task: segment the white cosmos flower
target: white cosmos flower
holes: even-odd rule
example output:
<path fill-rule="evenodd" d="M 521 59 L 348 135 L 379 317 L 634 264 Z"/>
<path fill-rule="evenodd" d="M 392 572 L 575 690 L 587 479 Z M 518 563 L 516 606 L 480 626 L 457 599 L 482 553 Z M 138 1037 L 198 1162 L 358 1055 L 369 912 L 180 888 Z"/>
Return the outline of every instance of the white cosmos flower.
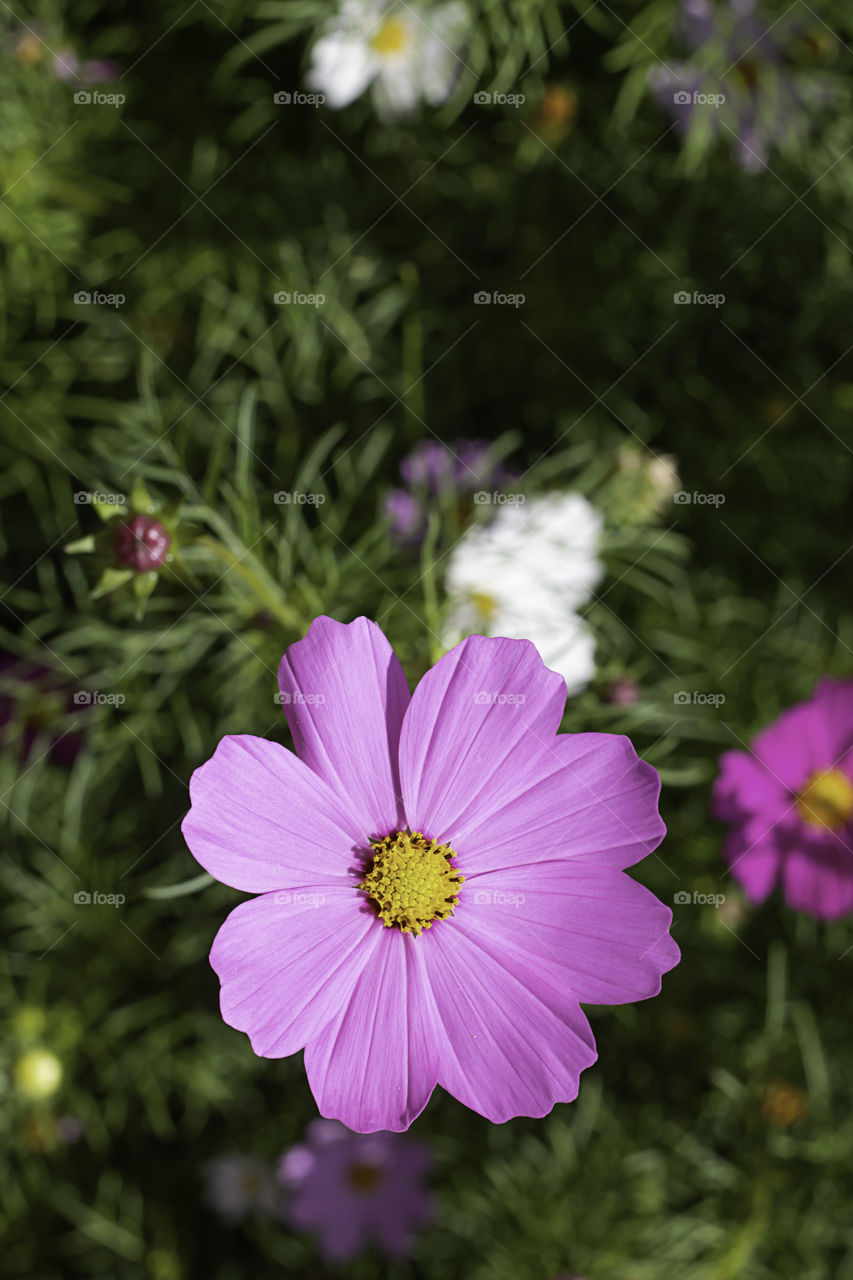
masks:
<path fill-rule="evenodd" d="M 375 102 L 380 115 L 387 119 L 412 112 L 422 100 L 436 106 L 448 97 L 462 64 L 456 53 L 469 23 L 467 9 L 456 1 L 423 9 L 389 0 L 344 0 L 340 11 L 314 46 L 308 80 L 309 88 L 324 93 L 328 104 L 336 109 L 348 105 L 372 84 Z"/>
<path fill-rule="evenodd" d="M 490 524 L 473 526 L 451 552 L 445 583 L 450 606 L 443 639 L 448 647 L 472 632 L 532 640 L 548 666 L 562 674 L 571 694 L 586 685 L 595 672 L 594 637 L 584 621 L 577 616 L 576 609 L 586 601 L 604 573 L 598 555 L 603 517 L 579 494 L 554 494 L 522 504 L 502 506 Z"/>

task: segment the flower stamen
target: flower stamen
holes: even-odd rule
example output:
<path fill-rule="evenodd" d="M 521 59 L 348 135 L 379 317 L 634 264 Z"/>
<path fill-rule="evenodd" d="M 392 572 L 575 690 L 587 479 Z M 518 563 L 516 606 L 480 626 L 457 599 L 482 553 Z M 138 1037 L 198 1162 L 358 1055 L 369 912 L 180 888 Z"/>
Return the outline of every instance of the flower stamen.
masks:
<path fill-rule="evenodd" d="M 806 786 L 797 794 L 796 805 L 799 815 L 807 824 L 819 828 L 833 830 L 846 824 L 853 814 L 853 786 L 850 781 L 839 769 L 814 772 Z"/>
<path fill-rule="evenodd" d="M 447 918 L 458 904 L 458 891 L 465 878 L 458 873 L 452 864 L 456 852 L 448 845 L 443 845 L 419 832 L 412 833 L 408 831 L 390 834 L 380 840 L 371 841 L 373 860 L 372 866 L 358 886 L 370 896 L 385 927 L 397 926 L 401 931 L 419 934 L 436 920 Z"/>

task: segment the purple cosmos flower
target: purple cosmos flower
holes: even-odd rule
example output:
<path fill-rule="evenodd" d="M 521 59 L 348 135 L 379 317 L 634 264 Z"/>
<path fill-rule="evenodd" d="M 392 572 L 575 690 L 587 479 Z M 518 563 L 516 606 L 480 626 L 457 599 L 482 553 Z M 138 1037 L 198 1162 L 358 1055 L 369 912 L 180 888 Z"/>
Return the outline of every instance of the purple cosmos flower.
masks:
<path fill-rule="evenodd" d="M 81 708 L 66 680 L 54 669 L 44 664 L 31 662 L 0 650 L 0 749 L 16 744 L 22 761 L 28 760 L 39 737 L 47 741 L 47 754 L 52 762 L 68 767 L 72 766 L 84 744 L 80 732 L 61 728 L 68 715 L 80 716 Z"/>
<path fill-rule="evenodd" d="M 756 0 L 729 0 L 719 4 L 709 0 L 682 0 L 676 31 L 683 44 L 698 54 L 697 59 L 665 64 L 661 63 L 650 71 L 649 82 L 654 96 L 676 121 L 683 137 L 698 122 L 698 112 L 709 134 L 724 134 L 731 142 L 736 160 L 746 171 L 755 172 L 766 168 L 770 150 L 801 138 L 808 132 L 810 112 L 830 98 L 828 83 L 819 76 L 797 69 L 791 59 L 791 51 L 807 37 L 801 15 L 768 22 L 756 13 Z"/>
<path fill-rule="evenodd" d="M 557 736 L 567 692 L 563 679 L 545 667 L 530 641 L 470 636 L 439 660 L 410 695 L 402 667 L 380 629 L 364 617 L 346 625 L 321 616 L 280 662 L 279 684 L 297 754 L 251 735 L 226 737 L 193 776 L 183 832 L 194 857 L 218 880 L 258 896 L 234 909 L 215 938 L 210 960 L 220 979 L 224 1020 L 248 1034 L 258 1055 L 279 1058 L 305 1048 L 305 1069 L 320 1112 L 359 1132 L 405 1129 L 423 1109 L 437 1083 L 466 1105 L 497 1123 L 518 1115 L 539 1117 L 577 1095 L 579 1073 L 596 1059 L 594 1040 L 580 1002 L 617 1004 L 651 997 L 680 955 L 668 932 L 672 912 L 622 871 L 656 848 L 665 831 L 657 811 L 659 777 L 624 737 L 593 733 Z"/>
<path fill-rule="evenodd" d="M 410 1252 L 413 1233 L 431 1214 L 431 1200 L 424 1184 L 430 1167 L 429 1151 L 422 1143 L 390 1133 L 354 1134 L 335 1121 L 315 1119 L 309 1127 L 306 1143 L 290 1148 L 279 1164 L 279 1179 L 292 1193 L 285 1215 L 294 1228 L 307 1229 L 319 1235 L 321 1251 L 328 1262 L 352 1257 L 366 1246 L 375 1242 L 386 1255 L 401 1257 Z"/>
<path fill-rule="evenodd" d="M 488 441 L 462 439 L 447 445 L 438 441 L 421 441 L 402 462 L 399 470 L 406 487 L 391 490 L 385 500 L 386 515 L 390 521 L 392 536 L 402 543 L 416 542 L 424 536 L 431 500 L 440 494 L 450 493 L 461 497 L 482 489 L 498 487 L 507 482 L 511 475 L 502 464 L 494 461 L 490 456 L 491 446 Z"/>
<path fill-rule="evenodd" d="M 753 902 L 763 902 L 779 879 L 788 906 L 826 920 L 840 916 L 853 909 L 853 681 L 821 679 L 811 699 L 791 708 L 755 738 L 751 751 L 730 751 L 722 754 L 712 802 L 715 815 L 733 828 L 724 845 L 724 854 L 733 874 Z"/>
<path fill-rule="evenodd" d="M 65 82 L 75 82 L 86 84 L 108 83 L 117 80 L 121 74 L 121 68 L 116 62 L 107 60 L 89 60 L 81 62 L 77 54 L 71 49 L 63 49 L 52 57 L 52 70 L 55 77 Z"/>
<path fill-rule="evenodd" d="M 159 520 L 145 515 L 138 515 L 120 523 L 116 531 L 114 546 L 116 557 L 121 564 L 140 573 L 151 571 L 161 566 L 165 562 L 170 546 L 171 538 Z"/>

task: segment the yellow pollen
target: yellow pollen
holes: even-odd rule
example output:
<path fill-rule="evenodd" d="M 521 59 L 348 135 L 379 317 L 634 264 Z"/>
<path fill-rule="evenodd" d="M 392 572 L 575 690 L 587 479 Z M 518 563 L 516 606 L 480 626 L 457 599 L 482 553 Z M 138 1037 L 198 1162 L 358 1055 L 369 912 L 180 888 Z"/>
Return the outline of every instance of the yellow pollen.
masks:
<path fill-rule="evenodd" d="M 409 40 L 409 33 L 405 23 L 398 18 L 390 17 L 384 21 L 370 41 L 371 46 L 379 55 L 385 55 L 398 53 L 405 47 Z"/>
<path fill-rule="evenodd" d="M 419 934 L 436 920 L 450 916 L 458 903 L 458 891 L 465 878 L 455 870 L 451 860 L 457 855 L 451 847 L 426 838 L 421 832 L 395 832 L 380 840 L 372 841 L 373 865 L 358 886 L 370 896 L 385 927 L 397 926 L 401 931 Z"/>
<path fill-rule="evenodd" d="M 833 830 L 845 824 L 853 813 L 853 786 L 846 776 L 837 769 L 815 772 L 805 787 L 797 796 L 796 807 L 801 818 L 811 826 Z"/>
<path fill-rule="evenodd" d="M 479 615 L 484 620 L 488 620 L 492 618 L 497 611 L 497 606 L 492 596 L 483 592 L 473 592 L 471 595 L 471 602 Z"/>
<path fill-rule="evenodd" d="M 379 1169 L 372 1165 L 365 1163 L 355 1163 L 347 1170 L 347 1180 L 352 1188 L 360 1192 L 370 1192 L 381 1182 L 381 1175 Z"/>

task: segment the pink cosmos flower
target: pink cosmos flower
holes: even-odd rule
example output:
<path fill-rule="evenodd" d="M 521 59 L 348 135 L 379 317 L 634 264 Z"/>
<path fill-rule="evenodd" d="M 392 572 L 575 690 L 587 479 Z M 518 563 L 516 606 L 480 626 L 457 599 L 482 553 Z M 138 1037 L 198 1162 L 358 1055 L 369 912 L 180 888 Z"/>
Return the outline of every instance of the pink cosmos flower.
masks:
<path fill-rule="evenodd" d="M 763 902 L 780 879 L 788 907 L 826 920 L 840 916 L 853 909 L 853 681 L 819 680 L 812 698 L 789 709 L 755 738 L 750 752 L 735 750 L 723 753 L 712 799 L 714 815 L 733 827 L 724 845 L 724 858 L 752 902 Z"/>
<path fill-rule="evenodd" d="M 249 735 L 226 737 L 193 776 L 183 832 L 195 859 L 220 881 L 259 896 L 236 907 L 215 938 L 210 960 L 220 979 L 223 1018 L 247 1034 L 260 1057 L 283 1057 L 304 1048 L 307 1076 L 321 1113 L 359 1132 L 405 1129 L 423 1109 L 437 1083 L 467 1106 L 498 1123 L 518 1115 L 539 1117 L 577 1095 L 579 1074 L 597 1055 L 581 1002 L 617 1004 L 651 997 L 680 955 L 668 932 L 672 913 L 623 871 L 655 848 L 665 832 L 656 808 L 660 778 L 624 737 L 593 733 L 557 736 L 566 696 L 564 680 L 545 667 L 530 641 L 470 636 L 439 660 L 410 695 L 402 667 L 380 629 L 364 617 L 346 625 L 321 616 L 283 658 L 278 679 L 296 751 Z"/>
<path fill-rule="evenodd" d="M 431 1164 L 428 1150 L 423 1144 L 389 1133 L 355 1135 L 333 1120 L 314 1120 L 309 1127 L 306 1142 L 288 1150 L 279 1164 L 279 1181 L 292 1192 L 285 1214 L 292 1227 L 311 1230 L 319 1236 L 321 1250 L 327 1261 L 339 1261 L 353 1256 L 367 1245 L 375 1242 L 386 1255 L 402 1257 L 410 1251 L 413 1232 L 431 1213 L 431 1201 L 424 1184 Z"/>

